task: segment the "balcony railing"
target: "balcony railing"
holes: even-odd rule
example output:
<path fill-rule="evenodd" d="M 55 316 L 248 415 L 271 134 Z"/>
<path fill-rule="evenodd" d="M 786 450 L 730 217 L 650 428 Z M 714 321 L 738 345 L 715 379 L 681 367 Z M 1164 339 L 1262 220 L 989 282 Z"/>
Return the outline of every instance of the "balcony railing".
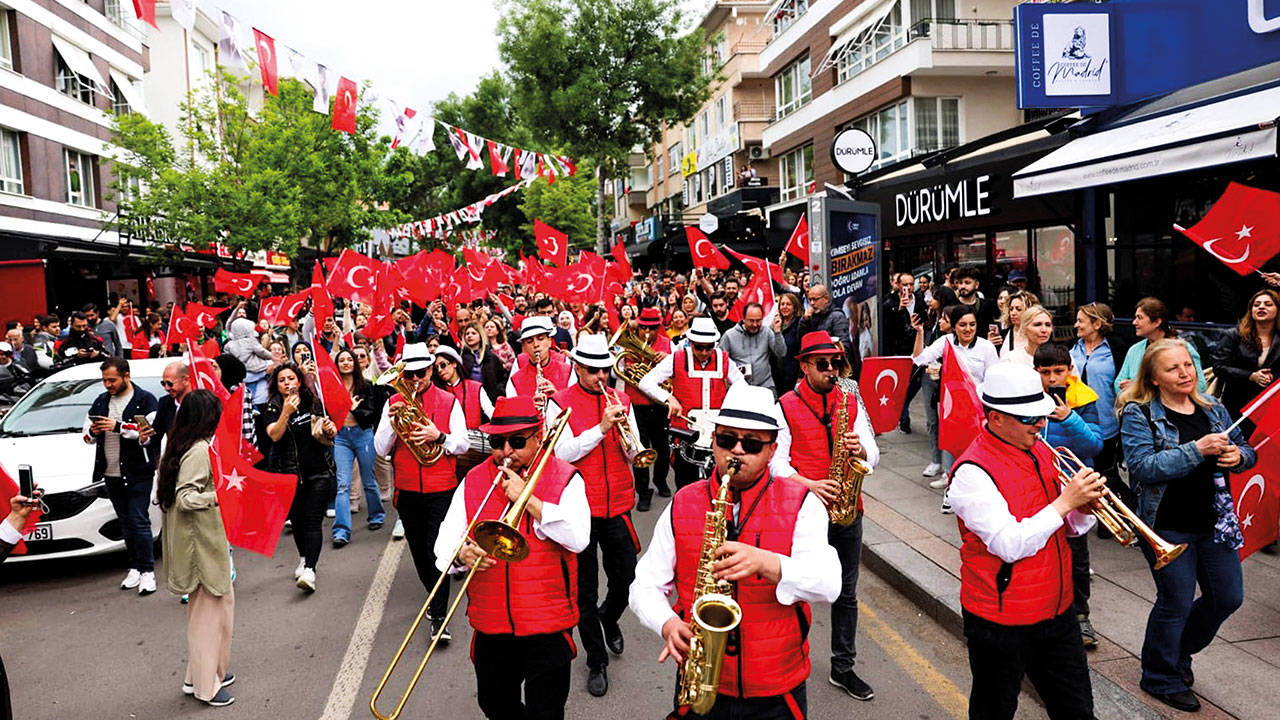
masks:
<path fill-rule="evenodd" d="M 765 122 L 772 122 L 774 118 L 774 107 L 772 103 L 764 102 L 734 102 L 733 107 L 734 120 L 742 122 L 760 121 Z"/>
<path fill-rule="evenodd" d="M 924 19 L 908 29 L 908 42 L 920 38 L 927 37 L 931 39 L 933 49 L 943 51 L 1014 51 L 1014 26 L 1011 20 L 940 20 Z"/>

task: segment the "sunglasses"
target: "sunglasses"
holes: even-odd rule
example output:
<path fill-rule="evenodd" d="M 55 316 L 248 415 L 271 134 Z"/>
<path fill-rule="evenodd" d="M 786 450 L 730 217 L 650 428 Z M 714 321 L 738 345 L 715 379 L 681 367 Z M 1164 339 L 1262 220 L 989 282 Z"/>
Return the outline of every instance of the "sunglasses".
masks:
<path fill-rule="evenodd" d="M 407 378 L 421 378 L 426 376 L 427 372 L 427 368 L 411 370 L 407 369 L 402 372 L 403 376 Z"/>
<path fill-rule="evenodd" d="M 1037 416 L 1031 417 L 1015 415 L 1008 415 L 1022 424 L 1026 426 L 1034 426 L 1046 420 L 1046 416 Z"/>
<path fill-rule="evenodd" d="M 845 360 L 841 358 L 835 358 L 830 360 L 823 358 L 814 361 L 815 368 L 820 372 L 825 372 L 829 370 L 842 370 L 846 364 Z"/>
<path fill-rule="evenodd" d="M 489 441 L 491 448 L 499 450 L 509 444 L 513 450 L 522 450 L 527 446 L 532 436 L 524 435 L 504 435 L 494 434 L 489 436 Z"/>
<path fill-rule="evenodd" d="M 607 375 L 611 371 L 611 367 L 588 367 L 584 366 L 580 374 L 591 375 L 603 374 Z"/>
<path fill-rule="evenodd" d="M 746 454 L 753 455 L 759 454 L 763 449 L 767 443 L 766 441 L 750 437 L 741 437 L 736 435 L 725 433 L 720 433 L 715 435 L 716 444 L 719 448 L 731 451 L 740 444 L 743 450 Z"/>
<path fill-rule="evenodd" d="M 692 348 L 696 351 L 706 352 L 710 351 L 714 348 L 713 344 L 692 343 Z"/>
<path fill-rule="evenodd" d="M 161 386 L 167 389 L 171 388 L 176 384 L 171 381 L 161 381 Z"/>

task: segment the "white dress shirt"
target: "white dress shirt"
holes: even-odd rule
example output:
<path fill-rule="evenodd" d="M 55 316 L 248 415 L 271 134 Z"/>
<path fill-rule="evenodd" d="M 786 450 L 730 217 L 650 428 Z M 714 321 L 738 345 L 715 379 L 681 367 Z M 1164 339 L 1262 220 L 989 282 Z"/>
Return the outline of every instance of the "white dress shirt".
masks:
<path fill-rule="evenodd" d="M 604 438 L 597 422 L 586 429 L 579 435 L 574 436 L 571 427 L 567 426 L 561 435 L 555 449 L 556 456 L 565 462 L 574 463 L 580 460 L 597 447 Z M 630 429 L 631 435 L 637 441 L 637 445 L 632 448 L 633 452 L 626 453 L 628 461 L 644 448 L 639 445 L 639 433 L 633 405 L 629 407 L 626 421 Z M 554 426 L 559 417 L 561 410 L 554 400 L 548 399 L 545 412 L 546 424 L 548 430 Z"/>
<path fill-rule="evenodd" d="M 0 521 L 0 541 L 10 545 L 15 545 L 23 539 L 20 525 L 25 524 L 25 520 L 16 515 L 12 515 Z M 19 526 L 11 524 L 17 522 Z"/>
<path fill-rule="evenodd" d="M 454 397 L 447 432 L 443 429 L 436 428 L 444 433 L 443 440 L 444 451 L 449 454 L 459 455 L 468 451 L 470 447 L 464 412 L 459 402 Z M 390 412 L 391 404 L 388 402 L 383 405 L 382 413 L 374 436 L 374 447 L 376 455 L 385 456 L 390 454 L 395 445 L 396 434 L 390 423 Z"/>
<path fill-rule="evenodd" d="M 790 477 L 798 473 L 790 462 L 791 452 L 791 433 L 789 429 L 789 421 L 778 404 L 776 413 L 781 420 L 781 426 L 777 439 L 777 447 L 770 463 L 770 472 L 776 476 Z M 865 461 L 872 469 L 878 466 L 880 455 L 874 432 L 870 425 L 867 412 L 859 395 L 857 400 L 857 416 L 853 422 L 852 430 L 858 434 L 860 443 L 865 452 Z M 833 441 L 842 441 L 833 437 Z"/>
<path fill-rule="evenodd" d="M 839 557 L 827 541 L 828 516 L 826 509 L 815 495 L 807 493 L 800 508 L 794 530 L 790 556 L 779 555 L 781 575 L 774 595 L 780 604 L 791 605 L 797 602 L 835 602 L 841 589 Z M 671 618 L 677 616 L 667 598 L 675 588 L 675 542 L 671 522 L 671 504 L 667 505 L 657 521 L 649 545 L 637 563 L 635 578 L 630 587 L 629 607 L 646 627 L 660 635 L 663 625 Z M 741 504 L 734 504 L 733 512 L 736 519 Z M 683 598 L 687 606 L 693 598 Z"/>
<path fill-rule="evenodd" d="M 980 538 L 992 554 L 1009 563 L 1034 555 L 1042 549 L 1051 537 L 1065 522 L 1069 536 L 1078 536 L 1087 533 L 1096 522 L 1092 514 L 1074 510 L 1063 517 L 1049 504 L 1035 514 L 1020 521 L 1010 513 L 1007 502 L 988 473 L 972 463 L 966 463 L 956 470 L 951 479 L 947 495 L 953 511 L 966 527 Z"/>
<path fill-rule="evenodd" d="M 938 338 L 912 359 L 916 366 L 926 366 L 935 362 L 940 362 L 944 355 L 944 346 L 950 342 L 961 365 L 978 384 L 984 380 L 986 370 L 1000 360 L 994 345 L 984 338 L 976 337 L 971 345 L 965 345 L 958 340 L 954 333 L 949 333 Z"/>
<path fill-rule="evenodd" d="M 672 394 L 661 388 L 661 384 L 670 379 L 674 373 L 674 360 L 675 350 L 652 368 L 640 381 L 638 388 L 657 402 L 665 404 Z M 708 380 L 718 382 L 721 375 L 721 364 L 728 355 L 717 349 L 707 369 L 703 370 L 693 369 L 693 362 L 692 350 L 686 351 L 685 356 L 690 368 L 690 376 L 699 380 L 699 374 L 706 373 L 709 377 L 704 380 L 704 403 L 702 407 L 710 407 Z M 746 378 L 735 363 L 728 360 L 726 378 L 730 387 Z M 692 408 L 685 408 L 686 412 Z"/>
<path fill-rule="evenodd" d="M 590 508 L 585 492 L 585 483 L 580 473 L 575 472 L 563 490 L 558 503 L 542 502 L 541 520 L 533 520 L 533 529 L 538 538 L 555 542 L 574 554 L 582 552 L 589 543 L 591 526 Z M 440 526 L 434 549 L 437 569 L 442 572 L 451 570 L 446 564 L 458 549 L 471 518 L 467 515 L 465 499 L 466 482 L 459 485 L 453 496 L 445 517 Z M 495 495 L 503 493 L 500 487 L 494 490 Z M 464 569 L 462 565 L 455 565 L 453 569 Z M 533 494 L 537 495 L 536 485 Z"/>

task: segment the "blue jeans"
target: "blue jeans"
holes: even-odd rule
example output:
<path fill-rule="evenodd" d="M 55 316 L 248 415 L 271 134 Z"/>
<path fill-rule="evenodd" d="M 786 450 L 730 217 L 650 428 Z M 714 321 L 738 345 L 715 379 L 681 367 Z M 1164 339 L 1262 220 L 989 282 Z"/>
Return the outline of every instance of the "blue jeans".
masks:
<path fill-rule="evenodd" d="M 333 537 L 349 539 L 351 531 L 351 517 L 350 494 L 353 464 L 358 461 L 369 523 L 377 523 L 385 521 L 385 513 L 374 473 L 373 430 L 352 426 L 340 429 L 334 440 L 333 451 L 337 474 L 336 496 L 334 500 L 335 518 L 332 528 Z"/>
<path fill-rule="evenodd" d="M 129 483 L 118 477 L 103 477 L 108 495 L 118 517 L 131 568 L 143 572 L 154 572 L 153 539 L 149 513 L 149 506 L 153 483 L 150 477 L 143 481 L 136 480 Z"/>
<path fill-rule="evenodd" d="M 1243 582 L 1241 564 L 1237 552 L 1226 545 L 1214 542 L 1212 532 L 1194 533 L 1159 530 L 1161 536 L 1172 544 L 1187 543 L 1187 548 L 1178 558 L 1160 570 L 1152 570 L 1158 596 L 1149 616 L 1141 655 L 1142 671 L 1140 686 L 1147 691 L 1164 694 L 1181 692 L 1187 690 L 1180 671 L 1191 668 L 1191 656 L 1209 645 L 1221 625 L 1243 603 Z M 1144 542 L 1142 549 L 1149 563 L 1153 564 L 1153 552 Z M 1202 596 L 1195 598 L 1197 582 Z"/>

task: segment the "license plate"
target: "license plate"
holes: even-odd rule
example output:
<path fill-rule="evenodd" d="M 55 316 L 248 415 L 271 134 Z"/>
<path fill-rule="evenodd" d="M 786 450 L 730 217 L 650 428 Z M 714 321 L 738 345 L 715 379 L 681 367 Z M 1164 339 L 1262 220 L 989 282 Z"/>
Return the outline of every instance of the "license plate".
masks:
<path fill-rule="evenodd" d="M 28 541 L 47 541 L 53 539 L 52 527 L 51 524 L 37 524 L 25 538 Z"/>

